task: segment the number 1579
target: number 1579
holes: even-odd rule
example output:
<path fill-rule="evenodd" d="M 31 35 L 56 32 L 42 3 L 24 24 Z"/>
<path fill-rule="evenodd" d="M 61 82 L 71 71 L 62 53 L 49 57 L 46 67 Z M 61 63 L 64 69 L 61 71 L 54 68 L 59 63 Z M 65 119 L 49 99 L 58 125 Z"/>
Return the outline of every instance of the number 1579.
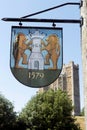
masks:
<path fill-rule="evenodd" d="M 28 74 L 29 79 L 35 79 L 42 78 L 40 79 L 44 78 L 44 73 L 34 72 L 29 72 L 29 76 Z"/>

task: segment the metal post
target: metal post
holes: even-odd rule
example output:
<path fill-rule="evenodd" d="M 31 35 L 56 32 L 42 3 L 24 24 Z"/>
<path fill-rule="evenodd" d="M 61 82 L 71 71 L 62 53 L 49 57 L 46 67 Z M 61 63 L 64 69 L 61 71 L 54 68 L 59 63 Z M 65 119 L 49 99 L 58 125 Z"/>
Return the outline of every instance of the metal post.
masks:
<path fill-rule="evenodd" d="M 50 11 L 51 10 L 53 10 L 64 6 L 71 5 L 75 5 L 73 6 L 77 5 L 81 6 L 81 3 L 75 2 L 67 2 L 69 3 L 65 3 L 51 8 L 47 9 L 37 12 L 36 12 L 32 14 L 27 15 L 20 18 L 25 18 L 33 16 L 39 14 Z"/>
<path fill-rule="evenodd" d="M 51 23 L 67 23 L 80 24 L 82 23 L 82 20 L 80 19 L 81 20 L 77 19 L 78 20 L 74 19 L 42 19 L 28 18 L 27 19 L 21 18 L 4 18 L 1 20 L 8 22 L 12 22 L 10 21 L 15 22 L 42 22 L 46 23 L 44 22 Z"/>
<path fill-rule="evenodd" d="M 81 43 L 82 49 L 82 61 L 83 75 L 83 80 L 84 94 L 84 105 L 85 119 L 85 125 L 86 129 L 84 130 L 87 130 L 87 0 L 83 0 L 82 3 L 83 3 L 81 9 L 81 15 L 83 18 L 83 25 L 81 29 L 82 29 L 82 45 Z"/>

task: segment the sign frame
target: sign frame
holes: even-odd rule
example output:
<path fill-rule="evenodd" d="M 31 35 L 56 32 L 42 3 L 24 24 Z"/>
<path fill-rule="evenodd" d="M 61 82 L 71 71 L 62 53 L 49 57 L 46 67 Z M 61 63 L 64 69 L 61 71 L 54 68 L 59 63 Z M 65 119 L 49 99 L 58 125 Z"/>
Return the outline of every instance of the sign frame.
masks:
<path fill-rule="evenodd" d="M 12 73 L 17 80 L 21 83 L 29 87 L 37 88 L 49 86 L 52 83 L 58 78 L 62 70 L 63 64 L 63 28 L 57 27 L 56 28 L 50 27 L 39 27 L 23 26 L 12 26 L 11 31 L 11 37 L 10 54 L 10 68 Z M 50 57 L 50 59 L 51 69 L 49 66 L 48 68 L 46 67 L 50 65 L 45 65 L 45 69 L 41 68 L 41 67 L 37 69 L 38 68 L 34 69 L 36 68 L 30 68 L 33 67 L 33 63 L 32 65 L 33 59 L 32 62 L 30 60 L 31 64 L 31 67 L 26 68 L 24 64 L 24 68 L 20 67 L 14 66 L 15 62 L 14 64 L 15 57 L 13 55 L 14 45 L 13 47 L 14 40 L 13 40 L 15 36 L 16 35 L 17 35 L 15 39 L 16 41 L 18 37 L 18 35 L 16 34 L 20 33 L 24 33 L 24 31 L 27 36 L 31 35 L 31 39 L 34 39 L 32 38 L 36 36 L 34 35 L 39 35 L 39 38 L 36 38 L 39 39 L 40 37 L 40 39 L 44 39 L 45 36 L 47 38 L 48 35 L 51 35 L 51 33 L 57 35 L 59 35 L 55 33 L 59 33 L 60 37 L 61 44 L 60 49 L 61 50 L 60 53 L 61 58 L 60 59 L 60 69 L 52 69 L 52 63 L 51 58 L 52 60 L 51 56 L 47 55 L 47 53 L 45 49 L 41 50 L 45 52 L 43 52 L 43 56 L 48 56 L 45 58 Z M 29 52 L 28 59 L 29 62 L 29 58 L 31 54 L 31 48 L 32 48 L 30 44 L 29 50 L 24 50 L 27 51 L 28 54 Z M 22 59 L 21 57 L 20 61 L 23 62 L 23 57 L 26 57 L 26 55 L 21 53 Z M 23 30 L 27 30 L 28 28 L 27 35 L 26 32 Z M 38 64 L 38 62 L 36 62 L 36 67 Z M 18 53 L 16 57 L 16 58 L 18 57 Z M 37 42 L 39 40 L 36 40 L 36 41 Z M 20 31 L 22 30 L 23 32 Z M 36 34 L 33 33 L 35 32 Z M 20 49 L 21 51 L 21 46 Z M 46 47 L 41 47 L 44 48 Z M 42 44 L 44 44 L 43 42 Z M 51 53 L 49 54 L 51 55 Z M 39 63 L 41 63 L 40 61 Z M 17 31 L 19 32 L 16 32 Z M 45 32 L 46 31 L 48 32 Z M 38 34 L 39 33 L 41 34 Z M 16 52 L 17 54 L 17 51 Z M 58 68 L 58 65 L 57 66 Z"/>

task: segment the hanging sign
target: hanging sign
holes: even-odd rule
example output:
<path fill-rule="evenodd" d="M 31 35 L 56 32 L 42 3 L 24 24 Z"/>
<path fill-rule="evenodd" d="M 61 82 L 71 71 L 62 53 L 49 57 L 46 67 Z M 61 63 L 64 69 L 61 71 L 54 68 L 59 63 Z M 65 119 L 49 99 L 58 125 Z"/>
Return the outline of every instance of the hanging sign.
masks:
<path fill-rule="evenodd" d="M 58 77 L 61 72 L 63 63 L 63 35 L 62 28 L 40 27 L 26 27 L 12 26 L 11 33 L 11 40 L 10 59 L 10 67 L 13 74 L 18 81 L 27 86 L 36 88 L 35 87 L 39 88 L 40 87 L 44 87 L 49 85 L 55 81 Z"/>

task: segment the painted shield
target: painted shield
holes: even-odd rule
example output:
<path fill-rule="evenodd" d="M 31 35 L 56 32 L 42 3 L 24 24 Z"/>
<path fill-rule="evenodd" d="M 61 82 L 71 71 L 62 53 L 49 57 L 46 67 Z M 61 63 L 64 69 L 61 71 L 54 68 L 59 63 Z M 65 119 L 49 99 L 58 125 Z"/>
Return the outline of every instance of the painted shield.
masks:
<path fill-rule="evenodd" d="M 11 33 L 11 41 L 10 60 L 10 67 L 13 74 L 16 79 L 23 84 L 27 86 L 35 88 L 44 87 L 49 85 L 55 81 L 59 76 L 61 72 L 63 63 L 63 33 L 62 28 L 40 27 L 26 27 L 12 26 Z"/>

